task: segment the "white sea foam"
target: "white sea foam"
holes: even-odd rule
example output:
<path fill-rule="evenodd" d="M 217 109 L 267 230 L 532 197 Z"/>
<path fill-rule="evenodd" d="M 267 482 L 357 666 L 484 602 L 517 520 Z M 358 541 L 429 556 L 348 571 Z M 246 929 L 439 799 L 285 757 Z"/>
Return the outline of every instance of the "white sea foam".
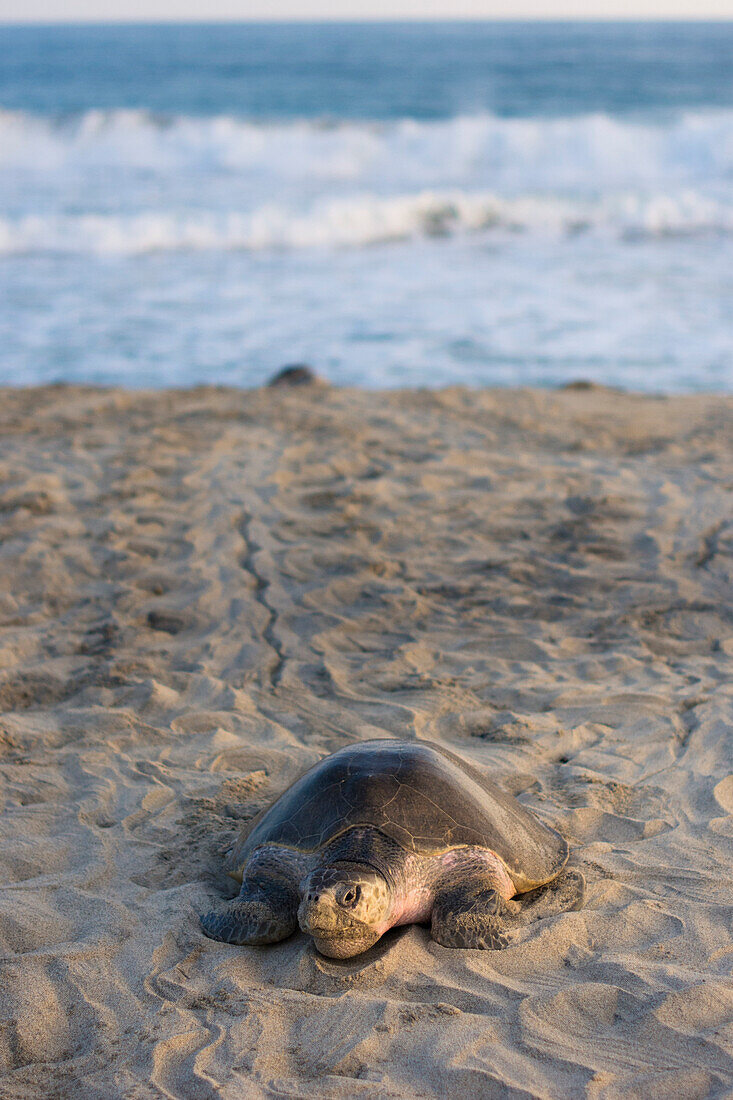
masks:
<path fill-rule="evenodd" d="M 260 250 L 269 248 L 358 247 L 377 242 L 501 230 L 566 234 L 585 229 L 625 236 L 730 232 L 733 212 L 733 112 L 688 113 L 657 123 L 595 115 L 553 119 L 468 116 L 430 122 L 407 120 L 377 123 L 347 121 L 331 124 L 310 120 L 258 123 L 227 116 L 159 118 L 141 110 L 92 111 L 57 121 L 20 112 L 0 111 L 0 252 L 137 253 L 156 250 Z"/>
<path fill-rule="evenodd" d="M 641 121 L 595 114 L 564 118 L 504 118 L 486 114 L 433 121 L 400 120 L 378 123 L 347 121 L 332 124 L 311 120 L 263 123 L 232 117 L 157 117 L 143 110 L 92 111 L 56 121 L 22 112 L 0 111 L 0 168 L 35 174 L 96 170 L 141 171 L 164 174 L 183 171 L 256 175 L 262 177 L 354 181 L 377 178 L 389 184 L 419 180 L 423 185 L 469 180 L 504 186 L 521 181 L 521 186 L 552 187 L 654 185 L 662 181 L 684 183 L 702 179 L 729 179 L 733 168 L 733 111 L 686 112 L 666 121 Z"/>
<path fill-rule="evenodd" d="M 663 389 L 732 388 L 730 311 L 733 226 L 733 111 L 690 112 L 654 121 L 597 115 L 558 118 L 459 117 L 437 121 L 257 123 L 232 117 L 156 117 L 148 112 L 96 111 L 55 121 L 19 112 L 0 112 L 0 264 L 10 292 L 0 295 L 0 372 L 5 380 L 41 381 L 56 377 L 151 384 L 209 381 L 259 381 L 282 361 L 313 360 L 336 380 L 383 385 L 411 383 L 557 381 L 581 375 L 612 383 Z"/>
<path fill-rule="evenodd" d="M 598 201 L 574 202 L 549 197 L 523 196 L 508 199 L 491 193 L 428 192 L 390 197 L 363 195 L 320 203 L 304 213 L 269 203 L 251 212 L 190 212 L 181 214 L 153 211 L 122 215 L 26 215 L 16 219 L 0 218 L 0 254 L 47 253 L 137 254 L 158 251 L 245 250 L 364 247 L 378 243 L 431 237 L 528 232 L 554 236 L 593 231 L 618 238 L 632 238 L 733 232 L 733 209 L 688 190 L 675 195 L 653 194 L 644 198 L 631 194 L 609 195 Z"/>

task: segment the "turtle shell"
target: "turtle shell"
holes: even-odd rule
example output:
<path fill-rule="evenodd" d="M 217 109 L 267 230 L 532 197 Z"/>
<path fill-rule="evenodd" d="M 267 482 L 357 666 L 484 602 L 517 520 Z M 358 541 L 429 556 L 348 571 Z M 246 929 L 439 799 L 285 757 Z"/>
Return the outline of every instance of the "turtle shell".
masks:
<path fill-rule="evenodd" d="M 274 843 L 306 852 L 315 852 L 353 826 L 372 826 L 383 832 L 407 851 L 429 855 L 464 846 L 485 846 L 501 858 L 519 893 L 554 879 L 568 858 L 568 843 L 503 789 L 453 753 L 432 742 L 382 739 L 351 744 L 322 759 L 301 776 L 267 809 L 246 826 L 230 856 L 230 867 L 242 869 L 253 849 L 264 843 Z"/>

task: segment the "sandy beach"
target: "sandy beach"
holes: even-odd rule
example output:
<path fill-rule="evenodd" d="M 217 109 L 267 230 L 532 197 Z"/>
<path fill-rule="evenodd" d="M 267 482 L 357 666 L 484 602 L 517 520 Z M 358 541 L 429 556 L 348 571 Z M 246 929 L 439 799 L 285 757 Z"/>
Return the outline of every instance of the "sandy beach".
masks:
<path fill-rule="evenodd" d="M 1 392 L 0 741 L 0 1098 L 196 1099 L 253 1097 L 714 1098 L 733 1091 L 733 397 L 641 397 L 603 389 L 367 392 L 321 386 L 245 391 L 220 388 L 146 392 L 55 386 Z M 205 939 L 195 915 L 235 891 L 221 856 L 243 823 L 280 793 L 303 767 L 353 740 L 390 736 L 429 738 L 463 755 L 567 836 L 588 883 L 585 908 L 536 924 L 505 952 L 450 951 L 432 942 L 425 926 L 395 930 L 364 956 L 340 962 L 320 957 L 302 934 L 269 948 L 236 948 Z"/>

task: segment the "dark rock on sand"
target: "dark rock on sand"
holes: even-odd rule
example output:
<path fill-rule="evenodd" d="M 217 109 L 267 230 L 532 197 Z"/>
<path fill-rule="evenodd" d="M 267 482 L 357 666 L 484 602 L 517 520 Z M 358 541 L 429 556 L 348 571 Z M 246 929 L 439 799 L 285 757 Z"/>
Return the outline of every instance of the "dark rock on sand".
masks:
<path fill-rule="evenodd" d="M 309 385 L 317 383 L 321 381 L 313 369 L 306 364 L 292 364 L 284 367 L 272 377 L 267 385 L 273 387 L 280 386 L 292 386 Z"/>

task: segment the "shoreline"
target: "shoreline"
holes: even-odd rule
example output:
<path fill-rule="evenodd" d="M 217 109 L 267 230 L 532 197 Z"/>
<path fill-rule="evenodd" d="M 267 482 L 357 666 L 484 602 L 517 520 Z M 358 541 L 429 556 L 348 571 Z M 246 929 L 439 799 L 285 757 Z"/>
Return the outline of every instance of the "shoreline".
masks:
<path fill-rule="evenodd" d="M 421 1097 L 502 1095 L 723 1097 L 733 1086 L 730 929 L 733 821 L 733 394 L 641 395 L 603 388 L 358 390 L 325 385 L 242 390 L 216 386 L 150 391 L 60 385 L 3 389 L 0 417 L 0 794 L 0 1093 L 25 1100 L 47 1096 L 236 1096 Z M 504 952 L 443 950 L 421 926 L 392 931 L 366 955 L 341 963 L 319 957 L 301 934 L 273 948 L 235 948 L 205 939 L 195 914 L 229 892 L 220 850 L 305 766 L 348 742 L 375 736 L 423 737 L 447 746 L 496 778 L 567 837 L 589 885 L 584 909 L 545 921 Z"/>
<path fill-rule="evenodd" d="M 648 391 L 601 383 L 582 377 L 561 383 L 535 384 L 476 384 L 458 383 L 450 385 L 428 386 L 368 386 L 333 382 L 306 363 L 292 365 L 314 371 L 313 380 L 309 383 L 299 383 L 276 386 L 274 380 L 291 364 L 275 369 L 260 385 L 237 385 L 229 383 L 202 382 L 179 386 L 140 386 L 89 382 L 85 383 L 61 380 L 38 383 L 0 383 L 0 394 L 7 395 L 15 393 L 42 392 L 116 393 L 134 395 L 216 393 L 224 391 L 239 395 L 276 389 L 306 393 L 310 384 L 331 391 L 370 394 L 394 394 L 463 392 L 473 394 L 533 393 L 540 394 L 585 393 L 607 393 L 631 398 L 661 400 L 674 400 L 690 398 L 719 398 L 733 401 L 733 391 L 725 389 L 713 389 L 674 391 Z"/>

